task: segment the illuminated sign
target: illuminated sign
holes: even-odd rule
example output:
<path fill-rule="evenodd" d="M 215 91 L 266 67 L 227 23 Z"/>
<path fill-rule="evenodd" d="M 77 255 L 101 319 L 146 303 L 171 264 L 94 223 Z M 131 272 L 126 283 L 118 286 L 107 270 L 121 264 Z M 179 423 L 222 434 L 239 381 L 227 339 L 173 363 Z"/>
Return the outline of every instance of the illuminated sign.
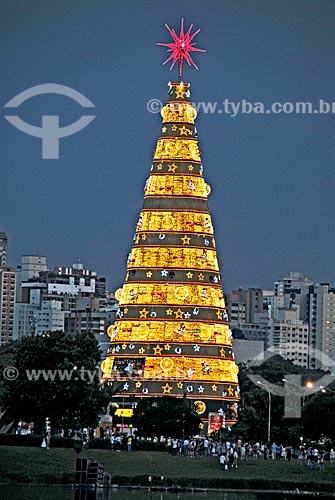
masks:
<path fill-rule="evenodd" d="M 209 414 L 209 432 L 210 432 L 216 431 L 224 427 L 224 422 L 223 415 L 213 414 Z"/>
<path fill-rule="evenodd" d="M 134 412 L 134 410 L 132 409 L 118 408 L 115 412 L 115 416 L 124 417 L 132 417 Z"/>

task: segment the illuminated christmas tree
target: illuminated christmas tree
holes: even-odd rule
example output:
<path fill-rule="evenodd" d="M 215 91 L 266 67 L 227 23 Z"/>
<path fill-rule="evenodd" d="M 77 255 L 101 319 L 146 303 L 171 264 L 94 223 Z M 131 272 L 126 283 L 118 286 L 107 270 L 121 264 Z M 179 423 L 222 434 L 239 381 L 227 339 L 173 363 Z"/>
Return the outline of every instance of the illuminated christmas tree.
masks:
<path fill-rule="evenodd" d="M 168 395 L 187 398 L 192 401 L 197 412 L 206 418 L 210 412 L 224 416 L 227 425 L 236 422 L 239 397 L 238 370 L 234 360 L 231 333 L 229 329 L 211 219 L 207 201 L 211 189 L 204 179 L 196 129 L 194 123 L 197 114 L 190 101 L 190 85 L 181 81 L 184 59 L 196 67 L 189 53 L 202 50 L 194 47 L 193 37 L 199 32 L 191 33 L 192 25 L 185 34 L 183 24 L 179 35 L 168 27 L 173 40 L 173 44 L 165 44 L 171 53 L 166 62 L 178 63 L 180 81 L 169 84 L 168 101 L 161 111 L 163 120 L 150 174 L 145 186 L 144 203 L 137 223 L 132 250 L 128 259 L 126 276 L 120 297 L 116 322 L 108 330 L 111 340 L 108 356 L 102 364 L 103 379 L 112 385 L 114 393 L 127 405 L 139 398 Z"/>

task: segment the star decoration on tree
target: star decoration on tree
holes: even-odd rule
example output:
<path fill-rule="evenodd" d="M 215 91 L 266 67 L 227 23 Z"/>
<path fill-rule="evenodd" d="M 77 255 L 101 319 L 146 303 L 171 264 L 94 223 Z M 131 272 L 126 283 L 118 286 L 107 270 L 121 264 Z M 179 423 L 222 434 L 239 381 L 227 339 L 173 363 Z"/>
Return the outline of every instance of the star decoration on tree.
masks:
<path fill-rule="evenodd" d="M 229 396 L 233 396 L 234 392 L 234 390 L 230 385 L 228 388 L 228 394 Z"/>
<path fill-rule="evenodd" d="M 168 382 L 167 384 L 166 382 L 165 386 L 162 386 L 163 392 L 163 394 L 170 394 L 172 389 L 172 386 L 169 386 Z"/>
<path fill-rule="evenodd" d="M 169 164 L 168 167 L 168 172 L 170 172 L 175 173 L 175 172 L 178 167 L 178 166 L 173 163 L 171 164 Z"/>
<path fill-rule="evenodd" d="M 140 354 L 144 354 L 145 353 L 145 349 L 146 348 L 143 347 L 139 348 L 138 353 Z"/>
<path fill-rule="evenodd" d="M 150 278 L 152 277 L 152 272 L 150 271 L 149 270 L 146 274 L 147 277 Z"/>
<path fill-rule="evenodd" d="M 177 385 L 178 388 L 181 389 L 183 388 L 183 383 L 182 382 L 178 382 Z"/>
<path fill-rule="evenodd" d="M 193 273 L 189 272 L 186 274 L 187 278 L 191 279 L 193 277 Z"/>
<path fill-rule="evenodd" d="M 161 355 L 161 353 L 163 349 L 158 345 L 153 349 L 155 355 Z"/>
<path fill-rule="evenodd" d="M 149 315 L 149 311 L 147 311 L 144 307 L 140 312 L 139 310 L 140 316 L 140 318 L 147 318 L 148 313 Z"/>
<path fill-rule="evenodd" d="M 182 241 L 184 245 L 189 245 L 191 240 L 191 238 L 190 238 L 186 235 L 180 239 L 182 240 Z"/>
<path fill-rule="evenodd" d="M 172 309 L 168 309 L 167 311 L 166 309 L 166 313 L 169 317 L 170 316 L 173 314 L 173 310 Z"/>
<path fill-rule="evenodd" d="M 215 393 L 217 391 L 217 387 L 214 383 L 212 386 L 212 389 Z"/>
<path fill-rule="evenodd" d="M 167 52 L 171 53 L 163 63 L 163 65 L 171 61 L 170 71 L 172 70 L 176 63 L 178 63 L 179 75 L 180 79 L 182 76 L 184 59 L 190 67 L 192 64 L 198 71 L 198 68 L 191 56 L 189 52 L 206 52 L 206 50 L 195 47 L 196 43 L 192 41 L 200 31 L 200 28 L 192 34 L 191 33 L 193 26 L 192 23 L 185 34 L 184 27 L 184 19 L 181 20 L 181 26 L 179 35 L 177 35 L 174 29 L 171 29 L 166 23 L 165 25 L 174 41 L 171 43 L 157 43 L 159 45 L 167 47 Z"/>
<path fill-rule="evenodd" d="M 185 92 L 182 87 L 178 89 L 177 89 L 175 93 L 175 97 L 178 99 L 183 99 L 185 95 Z"/>
<path fill-rule="evenodd" d="M 179 308 L 178 310 L 174 312 L 176 320 L 177 319 L 182 319 L 183 315 L 183 311 Z"/>
<path fill-rule="evenodd" d="M 140 381 L 137 381 L 135 385 L 137 387 L 135 388 L 140 388 L 142 384 Z"/>
<path fill-rule="evenodd" d="M 181 135 L 185 135 L 185 137 L 188 133 L 188 131 L 187 127 L 183 126 L 179 128 L 180 134 Z"/>

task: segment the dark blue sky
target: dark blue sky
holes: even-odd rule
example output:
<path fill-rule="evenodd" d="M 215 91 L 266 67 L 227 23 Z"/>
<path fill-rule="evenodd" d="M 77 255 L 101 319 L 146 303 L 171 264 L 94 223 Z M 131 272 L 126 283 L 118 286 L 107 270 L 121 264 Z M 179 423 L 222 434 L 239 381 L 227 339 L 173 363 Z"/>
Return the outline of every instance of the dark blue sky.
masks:
<path fill-rule="evenodd" d="M 194 55 L 201 71 L 186 68 L 184 80 L 192 82 L 192 101 L 263 101 L 267 106 L 276 101 L 334 101 L 335 1 L 247 0 L 93 1 L 2 1 L 0 16 L 1 92 L 0 135 L 0 231 L 6 231 L 9 237 L 10 265 L 18 264 L 22 254 L 45 254 L 50 265 L 69 265 L 78 258 L 107 278 L 112 289 L 121 285 L 125 272 L 126 257 L 131 248 L 135 224 L 143 202 L 143 186 L 149 174 L 155 143 L 160 131 L 160 115 L 149 113 L 145 105 L 151 98 L 166 99 L 168 81 L 177 75 L 161 65 L 166 50 L 156 45 L 156 41 L 169 42 L 164 22 L 178 29 L 183 15 L 187 26 L 192 22 L 203 30 L 197 38 L 198 46 L 207 49 L 207 53 Z M 273 115 L 241 114 L 234 118 L 221 114 L 198 113 L 197 126 L 206 180 L 212 187 L 210 205 L 226 291 L 239 286 L 271 287 L 273 281 L 291 270 L 300 270 L 317 280 L 335 282 L 334 250 L 335 234 L 334 115 Z M 41 140 L 19 132 L 4 119 L 3 104 L 23 90 L 42 83 L 59 83 L 78 90 L 94 103 L 96 118 L 88 127 L 77 134 L 60 141 L 60 160 L 41 160 Z M 40 126 L 42 113 L 60 115 L 61 125 L 68 124 L 81 117 L 82 109 L 70 99 L 52 95 L 32 98 L 18 109 L 19 117 Z"/>

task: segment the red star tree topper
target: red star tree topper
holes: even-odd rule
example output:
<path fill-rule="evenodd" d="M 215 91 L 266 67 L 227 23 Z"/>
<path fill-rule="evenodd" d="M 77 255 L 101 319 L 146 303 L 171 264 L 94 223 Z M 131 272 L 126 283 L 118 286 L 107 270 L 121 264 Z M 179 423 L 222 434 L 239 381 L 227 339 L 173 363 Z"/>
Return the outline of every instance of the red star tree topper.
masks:
<path fill-rule="evenodd" d="M 180 34 L 178 36 L 173 28 L 172 30 L 166 23 L 165 25 L 169 32 L 173 40 L 173 43 L 156 43 L 159 45 L 167 47 L 167 52 L 171 52 L 170 56 L 163 62 L 163 66 L 170 61 L 173 61 L 170 67 L 170 71 L 178 61 L 179 74 L 179 78 L 182 78 L 183 66 L 184 58 L 190 67 L 192 64 L 197 70 L 199 69 L 192 58 L 189 52 L 206 52 L 206 50 L 195 47 L 196 42 L 192 42 L 193 38 L 200 32 L 199 28 L 195 33 L 191 34 L 191 31 L 193 27 L 192 23 L 186 33 L 184 31 L 184 19 L 182 19 L 181 22 Z"/>

